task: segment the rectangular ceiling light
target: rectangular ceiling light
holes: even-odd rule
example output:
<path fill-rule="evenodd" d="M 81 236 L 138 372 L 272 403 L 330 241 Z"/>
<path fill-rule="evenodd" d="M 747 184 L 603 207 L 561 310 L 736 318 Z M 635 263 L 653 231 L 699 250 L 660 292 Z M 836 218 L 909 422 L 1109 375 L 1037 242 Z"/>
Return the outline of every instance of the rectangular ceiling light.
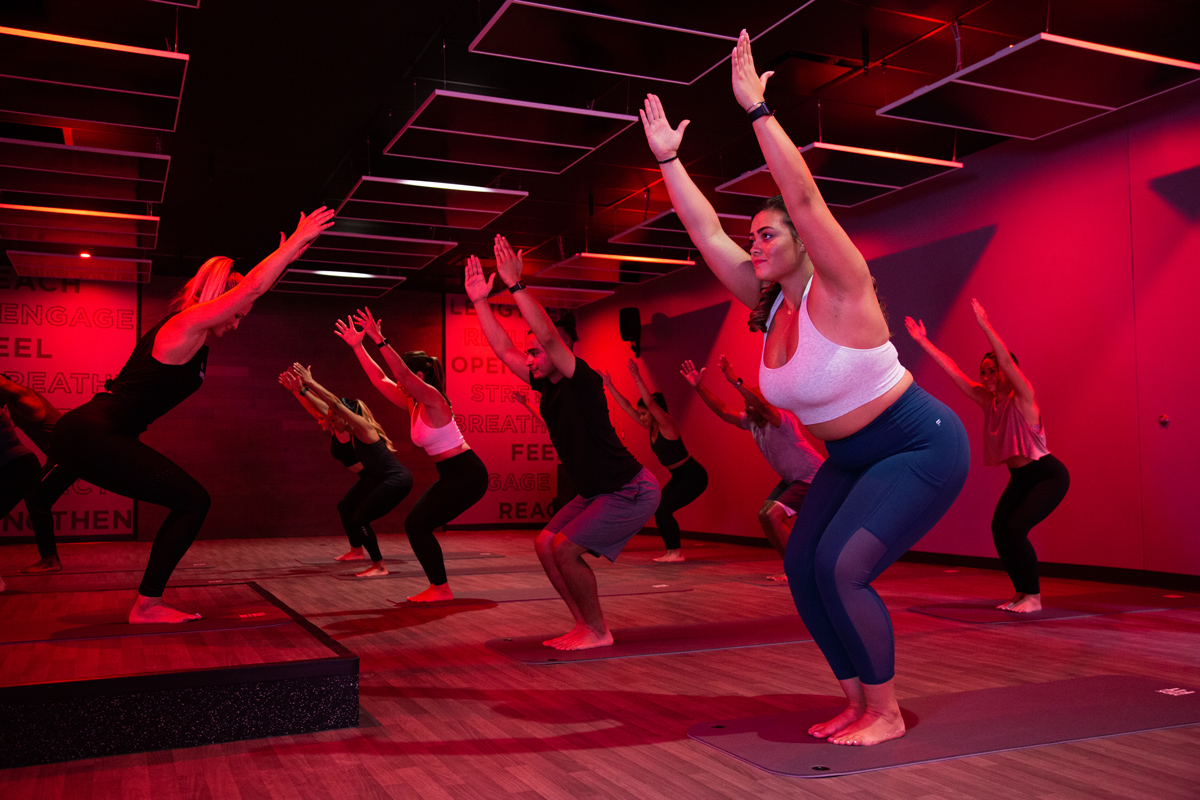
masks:
<path fill-rule="evenodd" d="M 187 54 L 156 50 L 0 26 L 0 120 L 37 125 L 106 130 L 132 128 L 171 131 L 175 129 L 188 59 Z"/>
<path fill-rule="evenodd" d="M 799 148 L 827 204 L 831 206 L 850 207 L 963 167 L 961 162 L 936 159 L 822 142 L 814 142 Z M 716 191 L 767 198 L 781 193 L 765 165 L 718 186 Z"/>
<path fill-rule="evenodd" d="M 1042 32 L 877 110 L 877 115 L 1033 140 L 1199 79 L 1200 64 L 1081 41 Z"/>
<path fill-rule="evenodd" d="M 695 246 L 674 209 L 668 209 L 615 235 L 608 240 L 611 243 L 636 245 L 675 249 L 696 250 Z M 723 228 L 736 242 L 741 243 L 749 237 L 751 216 L 717 213 Z"/>
<path fill-rule="evenodd" d="M 361 297 L 379 297 L 404 282 L 407 278 L 362 271 L 325 269 L 307 269 L 289 268 L 271 290 L 280 292 Z"/>
<path fill-rule="evenodd" d="M 0 186 L 3 190 L 63 196 L 138 202 L 162 202 L 171 157 L 164 155 L 120 151 L 0 138 Z"/>
<path fill-rule="evenodd" d="M 537 274 L 543 278 L 555 278 L 606 283 L 638 283 L 667 274 L 683 267 L 694 265 L 696 261 L 688 259 L 671 259 L 584 252 L 577 254 L 554 264 Z"/>
<path fill-rule="evenodd" d="M 450 183 L 362 176 L 336 211 L 338 218 L 437 226 L 481 230 L 528 196 L 529 192 Z"/>
<path fill-rule="evenodd" d="M 559 174 L 639 120 L 636 116 L 565 107 L 436 89 L 417 110 L 384 149 L 384 154 L 436 161 Z"/>
<path fill-rule="evenodd" d="M 76 280 L 112 281 L 148 283 L 150 279 L 151 263 L 148 259 L 117 258 L 101 256 L 84 256 L 80 254 L 64 254 L 7 250 L 6 254 L 16 273 L 21 277 L 54 278 Z"/>
<path fill-rule="evenodd" d="M 577 308 L 596 301 L 601 300 L 614 294 L 614 290 L 608 289 L 540 286 L 531 285 L 526 288 L 538 302 L 545 307 L 556 308 Z"/>
<path fill-rule="evenodd" d="M 122 248 L 151 249 L 155 247 L 159 218 L 154 216 L 0 203 L 0 238 L 14 241 Z"/>
<path fill-rule="evenodd" d="M 420 269 L 457 246 L 458 242 L 390 236 L 374 234 L 341 232 L 329 230 L 324 232 L 304 253 L 297 262 L 311 265 L 315 263 L 375 268 L 385 271 L 392 269 Z M 337 270 L 335 266 L 311 268 Z"/>

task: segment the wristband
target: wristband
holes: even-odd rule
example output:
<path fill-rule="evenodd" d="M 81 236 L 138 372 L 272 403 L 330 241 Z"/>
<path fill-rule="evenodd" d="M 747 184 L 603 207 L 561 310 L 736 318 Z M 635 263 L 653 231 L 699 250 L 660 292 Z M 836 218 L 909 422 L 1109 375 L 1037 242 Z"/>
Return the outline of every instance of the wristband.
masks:
<path fill-rule="evenodd" d="M 735 387 L 741 387 L 743 383 L 743 379 L 742 377 L 738 377 L 734 383 Z"/>
<path fill-rule="evenodd" d="M 678 153 L 666 159 L 658 160 L 658 164 L 665 164 L 675 160 L 679 159 Z"/>
<path fill-rule="evenodd" d="M 379 347 L 389 346 L 389 341 L 387 337 L 383 337 L 377 344 L 378 348 Z"/>
<path fill-rule="evenodd" d="M 761 101 L 747 110 L 748 120 L 752 123 L 758 119 L 767 116 L 772 116 L 773 112 L 769 108 L 764 101 Z"/>
<path fill-rule="evenodd" d="M 510 286 L 506 287 L 508 292 L 511 294 L 514 294 L 527 288 L 523 281 L 519 280 L 516 283 Z"/>
<path fill-rule="evenodd" d="M 308 387 L 306 386 L 302 386 L 299 391 L 298 393 L 300 396 L 304 396 L 308 391 Z"/>

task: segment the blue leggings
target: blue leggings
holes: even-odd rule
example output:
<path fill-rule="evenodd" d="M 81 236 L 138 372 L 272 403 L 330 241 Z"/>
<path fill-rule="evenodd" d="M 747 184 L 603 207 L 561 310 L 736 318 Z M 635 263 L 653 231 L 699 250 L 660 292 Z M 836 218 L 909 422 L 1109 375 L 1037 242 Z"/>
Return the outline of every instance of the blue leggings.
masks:
<path fill-rule="evenodd" d="M 913 383 L 896 402 L 860 431 L 844 439 L 827 442 L 828 456 L 812 482 L 788 542 L 785 567 L 793 597 L 803 621 L 839 680 L 857 678 L 869 686 L 885 683 L 894 677 L 894 636 L 888 611 L 870 583 L 900 556 L 918 542 L 947 511 L 963 487 L 969 467 L 969 441 L 959 418 L 945 405 Z"/>

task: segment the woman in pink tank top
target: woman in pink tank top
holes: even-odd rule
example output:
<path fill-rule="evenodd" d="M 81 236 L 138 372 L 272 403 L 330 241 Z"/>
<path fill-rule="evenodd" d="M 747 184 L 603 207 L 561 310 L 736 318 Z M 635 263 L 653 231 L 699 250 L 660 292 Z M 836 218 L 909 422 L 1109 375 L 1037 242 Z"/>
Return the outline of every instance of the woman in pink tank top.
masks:
<path fill-rule="evenodd" d="M 991 524 L 993 538 L 1001 563 L 1013 582 L 1015 595 L 997 608 L 1020 613 L 1038 611 L 1042 606 L 1036 552 L 1028 538 L 1031 529 L 1046 518 L 1062 501 L 1069 487 L 1069 474 L 1065 465 L 1048 451 L 1039 405 L 1032 386 L 1005 345 L 989 322 L 986 312 L 977 300 L 972 299 L 972 307 L 977 320 L 992 348 L 981 360 L 979 383 L 968 377 L 952 359 L 929 341 L 923 321 L 906 317 L 905 322 L 909 334 L 951 378 L 961 391 L 980 405 L 984 413 L 984 461 L 987 466 L 1007 465 L 1011 480 L 999 499 Z"/>

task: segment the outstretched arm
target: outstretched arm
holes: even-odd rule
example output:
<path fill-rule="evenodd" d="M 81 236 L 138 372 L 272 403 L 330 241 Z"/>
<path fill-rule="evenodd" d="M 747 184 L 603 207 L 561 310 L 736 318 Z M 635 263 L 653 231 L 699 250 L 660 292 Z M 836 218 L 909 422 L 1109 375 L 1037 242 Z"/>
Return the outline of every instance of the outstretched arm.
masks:
<path fill-rule="evenodd" d="M 482 265 L 478 257 L 470 255 L 465 271 L 464 289 L 474 307 L 482 329 L 489 344 L 495 353 L 508 367 L 512 373 L 525 382 L 529 382 L 525 355 L 514 346 L 510 338 L 498 321 L 488 299 L 496 274 L 484 280 Z"/>
<path fill-rule="evenodd" d="M 766 401 L 755 389 L 747 384 L 735 374 L 733 367 L 725 355 L 721 355 L 719 359 L 719 366 L 726 379 L 739 393 L 747 404 L 757 408 L 773 427 L 777 427 L 781 424 L 782 418 L 779 409 Z"/>
<path fill-rule="evenodd" d="M 574 377 L 576 356 L 562 340 L 551 319 L 542 306 L 526 290 L 519 290 L 512 295 L 515 304 L 554 366 L 568 379 Z M 514 251 L 504 236 L 498 234 L 495 238 L 494 250 L 498 276 L 508 286 L 513 286 L 520 282 L 523 268 L 523 253 Z"/>
<path fill-rule="evenodd" d="M 350 317 L 344 322 L 339 318 L 335 323 L 335 332 L 353 351 L 361 366 L 375 388 L 395 405 L 407 408 L 407 400 L 394 381 L 387 377 L 383 370 L 366 351 L 363 345 L 364 331 L 355 327 L 354 318 Z"/>
<path fill-rule="evenodd" d="M 710 390 L 702 384 L 703 374 L 707 368 L 696 370 L 692 361 L 686 359 L 681 366 L 681 374 L 695 389 L 705 404 L 721 419 L 741 429 L 740 415 L 735 412 L 722 401 Z"/>
<path fill-rule="evenodd" d="M 604 387 L 605 387 L 621 409 L 637 423 L 648 429 L 649 425 L 643 422 L 641 418 L 637 413 L 633 405 L 618 391 L 613 383 L 610 373 L 606 370 L 600 373 Z"/>
<path fill-rule="evenodd" d="M 926 329 L 922 320 L 915 321 L 910 317 L 905 316 L 905 325 L 909 334 L 922 348 L 949 376 L 957 387 L 972 400 L 983 406 L 990 402 L 990 395 L 982 385 L 970 379 L 949 356 L 939 349 L 928 339 Z"/>
<path fill-rule="evenodd" d="M 36 422 L 44 421 L 47 412 L 45 406 L 36 392 L 0 374 L 0 403 L 7 404 L 11 412 L 21 418 Z"/>
<path fill-rule="evenodd" d="M 684 131 L 691 120 L 683 120 L 677 128 L 671 128 L 659 97 L 649 93 L 639 113 L 650 148 L 658 162 L 673 206 L 705 262 L 726 288 L 741 302 L 753 309 L 759 301 L 761 282 L 755 277 L 749 254 L 726 233 L 714 208 L 689 176 L 678 155 Z"/>
<path fill-rule="evenodd" d="M 978 323 L 988 339 L 997 359 L 997 365 L 1004 373 L 1013 387 L 1016 399 L 1023 404 L 1031 405 L 1035 403 L 1033 388 L 1018 366 L 1012 359 L 1007 347 L 990 324 L 986 311 L 976 299 L 972 298 L 972 307 Z"/>
<path fill-rule="evenodd" d="M 659 424 L 661 433 L 669 439 L 677 439 L 681 435 L 671 415 L 655 401 L 650 391 L 642 378 L 637 362 L 631 357 L 628 362 L 628 367 L 643 402 L 650 413 Z"/>
<path fill-rule="evenodd" d="M 320 398 L 303 385 L 298 376 L 291 371 L 285 371 L 279 375 L 279 383 L 290 391 L 308 413 L 320 423 L 323 422 L 328 412 L 328 405 Z"/>
<path fill-rule="evenodd" d="M 379 439 L 378 431 L 363 417 L 347 408 L 338 398 L 313 379 L 310 369 L 297 362 L 293 366 L 292 370 L 300 382 L 327 405 L 327 415 L 337 415 L 348 424 L 357 438 L 368 443 L 373 443 Z"/>
<path fill-rule="evenodd" d="M 381 353 L 400 386 L 419 403 L 425 407 L 427 415 L 431 413 L 430 422 L 435 425 L 448 423 L 451 413 L 448 401 L 436 388 L 412 371 L 383 335 L 381 324 L 382 320 L 375 319 L 368 308 L 364 308 L 357 311 L 353 318 L 380 348 Z"/>

